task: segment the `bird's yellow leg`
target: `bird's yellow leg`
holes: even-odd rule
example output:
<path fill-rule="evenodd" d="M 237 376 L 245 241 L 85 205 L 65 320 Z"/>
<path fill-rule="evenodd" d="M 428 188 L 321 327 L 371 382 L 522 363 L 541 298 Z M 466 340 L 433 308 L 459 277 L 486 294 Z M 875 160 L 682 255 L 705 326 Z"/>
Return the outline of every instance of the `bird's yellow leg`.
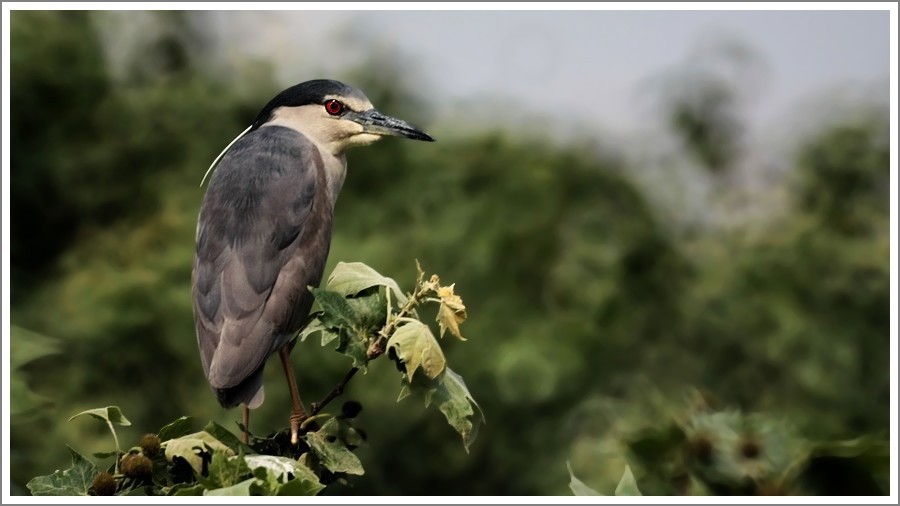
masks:
<path fill-rule="evenodd" d="M 279 354 L 284 369 L 291 395 L 292 409 L 290 417 L 291 441 L 292 445 L 297 445 L 299 441 L 299 429 L 302 422 L 307 416 L 301 399 L 299 393 L 296 380 L 290 360 L 290 349 L 286 346 L 280 349 Z"/>

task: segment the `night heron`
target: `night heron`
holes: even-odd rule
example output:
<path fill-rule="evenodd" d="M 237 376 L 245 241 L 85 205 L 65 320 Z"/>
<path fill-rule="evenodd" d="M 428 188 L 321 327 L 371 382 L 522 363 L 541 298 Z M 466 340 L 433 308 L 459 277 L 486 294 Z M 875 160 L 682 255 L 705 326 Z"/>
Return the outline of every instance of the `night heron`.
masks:
<path fill-rule="evenodd" d="M 196 252 L 192 276 L 193 310 L 202 366 L 210 386 L 223 408 L 243 406 L 244 440 L 248 439 L 249 409 L 259 407 L 264 400 L 263 373 L 267 358 L 278 352 L 290 389 L 292 406 L 290 421 L 292 443 L 297 444 L 300 423 L 306 416 L 289 358 L 296 334 L 308 323 L 313 297 L 307 287 L 320 284 L 330 247 L 334 206 L 346 174 L 345 149 L 370 144 L 387 135 L 432 142 L 433 138 L 403 121 L 379 113 L 361 91 L 335 80 L 313 80 L 290 87 L 273 98 L 260 112 L 253 123 L 223 150 L 209 170 L 215 169 L 200 208 L 196 238 Z"/>

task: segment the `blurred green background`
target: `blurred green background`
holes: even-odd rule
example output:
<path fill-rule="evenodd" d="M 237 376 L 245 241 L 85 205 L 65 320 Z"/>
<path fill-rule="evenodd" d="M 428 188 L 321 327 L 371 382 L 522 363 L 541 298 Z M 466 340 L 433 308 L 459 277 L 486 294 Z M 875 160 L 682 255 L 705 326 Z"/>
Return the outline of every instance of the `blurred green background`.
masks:
<path fill-rule="evenodd" d="M 365 63 L 331 76 L 359 86 L 381 111 L 420 125 L 439 139 L 434 145 L 390 140 L 349 155 L 350 172 L 337 206 L 329 270 L 338 261 L 362 261 L 411 288 L 417 260 L 455 286 L 469 309 L 465 343 L 444 342 L 450 365 L 464 378 L 488 419 L 469 455 L 440 414 L 411 398 L 396 404 L 400 384 L 391 362 L 378 360 L 344 395 L 364 404 L 358 424 L 368 432 L 368 444 L 358 450 L 366 475 L 327 489 L 325 494 L 457 494 L 500 495 L 569 494 L 566 461 L 598 488 L 619 480 L 623 463 L 609 436 L 614 426 L 653 424 L 657 406 L 678 405 L 692 387 L 726 406 L 786 417 L 812 439 L 886 434 L 889 426 L 889 123 L 885 104 L 863 102 L 797 133 L 782 151 L 764 192 L 749 192 L 745 177 L 756 170 L 743 133 L 738 82 L 694 69 L 668 76 L 654 119 L 659 136 L 642 140 L 648 146 L 672 143 L 667 156 L 641 157 L 601 134 L 585 133 L 567 141 L 549 140 L 535 126 L 493 126 L 458 119 L 434 132 L 434 105 L 426 90 L 415 87 L 415 65 L 390 53 L 373 52 Z M 215 48 L 200 12 L 161 12 L 132 58 L 110 70 L 98 13 L 16 11 L 11 15 L 11 316 L 12 358 L 11 493 L 22 494 L 29 478 L 68 466 L 67 443 L 86 454 L 111 449 L 103 424 L 65 420 L 83 409 L 117 404 L 134 424 L 119 431 L 124 445 L 184 414 L 235 428 L 240 412 L 221 410 L 205 383 L 197 353 L 190 303 L 190 275 L 197 213 L 204 189 L 197 186 L 210 162 L 280 88 L 271 61 L 246 58 L 224 72 L 207 64 Z M 347 358 L 307 341 L 293 352 L 302 392 L 307 401 L 322 398 L 350 367 Z M 267 367 L 267 402 L 252 418 L 252 429 L 263 433 L 285 427 L 290 404 L 279 366 Z"/>

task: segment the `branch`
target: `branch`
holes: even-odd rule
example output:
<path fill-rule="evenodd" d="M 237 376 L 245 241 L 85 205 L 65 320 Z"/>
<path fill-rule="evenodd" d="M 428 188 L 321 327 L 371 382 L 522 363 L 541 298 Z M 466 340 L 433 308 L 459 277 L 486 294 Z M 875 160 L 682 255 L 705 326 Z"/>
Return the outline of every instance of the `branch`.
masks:
<path fill-rule="evenodd" d="M 407 302 L 399 312 L 391 318 L 379 332 L 377 337 L 370 345 L 367 352 L 367 361 L 371 361 L 386 352 L 386 343 L 400 321 L 407 317 L 412 311 L 433 288 L 429 286 L 424 286 L 420 275 L 416 289 Z M 330 402 L 342 394 L 347 385 L 359 369 L 353 366 L 333 390 L 329 392 L 320 402 L 312 404 L 310 417 L 318 414 Z"/>
<path fill-rule="evenodd" d="M 319 402 L 311 405 L 311 416 L 315 416 L 329 403 L 335 398 L 342 394 L 346 386 L 359 369 L 360 368 L 352 367 L 349 371 L 335 388 L 331 391 Z"/>

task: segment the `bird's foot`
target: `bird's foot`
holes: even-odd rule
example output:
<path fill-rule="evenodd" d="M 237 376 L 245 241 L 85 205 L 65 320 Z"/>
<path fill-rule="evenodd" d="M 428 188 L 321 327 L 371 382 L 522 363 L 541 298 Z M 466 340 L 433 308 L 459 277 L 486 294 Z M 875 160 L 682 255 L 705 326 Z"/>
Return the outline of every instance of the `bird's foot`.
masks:
<path fill-rule="evenodd" d="M 300 427 L 302 423 L 306 418 L 305 414 L 299 413 L 292 413 L 290 417 L 291 443 L 293 446 L 297 446 L 299 442 L 299 435 Z"/>

